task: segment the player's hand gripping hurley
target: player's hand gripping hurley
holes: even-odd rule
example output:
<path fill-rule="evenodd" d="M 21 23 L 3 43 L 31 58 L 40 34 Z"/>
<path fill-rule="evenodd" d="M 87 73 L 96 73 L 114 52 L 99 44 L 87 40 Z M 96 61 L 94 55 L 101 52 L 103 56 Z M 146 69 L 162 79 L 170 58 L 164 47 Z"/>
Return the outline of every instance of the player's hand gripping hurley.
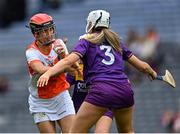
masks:
<path fill-rule="evenodd" d="M 156 79 L 159 80 L 163 81 L 167 83 L 173 87 L 174 89 L 176 86 L 176 84 L 174 79 L 171 73 L 167 70 L 166 71 L 164 76 L 157 75 Z"/>

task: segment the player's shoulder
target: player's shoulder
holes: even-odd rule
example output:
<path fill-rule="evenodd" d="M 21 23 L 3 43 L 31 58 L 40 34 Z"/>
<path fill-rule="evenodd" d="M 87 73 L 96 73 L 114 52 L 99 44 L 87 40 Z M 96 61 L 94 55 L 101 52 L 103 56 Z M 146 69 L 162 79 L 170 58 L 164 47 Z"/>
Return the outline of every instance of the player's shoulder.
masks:
<path fill-rule="evenodd" d="M 79 36 L 79 40 L 86 38 L 87 34 L 82 34 L 84 35 Z"/>
<path fill-rule="evenodd" d="M 91 34 L 87 33 L 82 35 L 79 37 L 79 40 L 83 39 L 87 40 L 94 37 L 94 34 Z"/>
<path fill-rule="evenodd" d="M 35 42 L 33 42 L 29 44 L 26 48 L 26 52 L 31 52 L 29 51 L 33 52 L 31 51 L 37 51 L 37 47 L 35 46 Z"/>

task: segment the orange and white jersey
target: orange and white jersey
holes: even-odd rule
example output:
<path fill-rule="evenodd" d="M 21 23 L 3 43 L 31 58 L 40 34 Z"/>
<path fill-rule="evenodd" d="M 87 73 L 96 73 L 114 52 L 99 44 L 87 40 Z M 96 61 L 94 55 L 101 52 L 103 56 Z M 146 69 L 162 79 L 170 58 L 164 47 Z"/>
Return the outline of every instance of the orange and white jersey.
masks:
<path fill-rule="evenodd" d="M 29 66 L 31 62 L 35 62 L 39 61 L 43 63 L 44 66 L 52 66 L 56 64 L 59 61 L 57 53 L 53 50 L 54 44 L 52 44 L 52 46 L 51 50 L 48 55 L 41 52 L 34 42 L 33 43 L 29 45 L 26 51 L 26 55 L 28 66 L 29 71 L 30 79 L 28 86 L 30 94 L 30 95 L 35 97 L 36 98 L 47 99 L 52 98 L 56 96 L 63 91 L 69 88 L 69 84 L 66 80 L 65 74 L 63 73 L 57 75 L 50 78 L 47 86 L 42 87 L 38 87 L 36 86 L 38 78 L 41 77 L 39 76 L 41 75 L 36 72 Z M 61 39 L 60 39 L 55 40 L 61 43 L 61 44 L 65 49 L 65 53 L 68 54 L 68 52 L 66 46 Z"/>

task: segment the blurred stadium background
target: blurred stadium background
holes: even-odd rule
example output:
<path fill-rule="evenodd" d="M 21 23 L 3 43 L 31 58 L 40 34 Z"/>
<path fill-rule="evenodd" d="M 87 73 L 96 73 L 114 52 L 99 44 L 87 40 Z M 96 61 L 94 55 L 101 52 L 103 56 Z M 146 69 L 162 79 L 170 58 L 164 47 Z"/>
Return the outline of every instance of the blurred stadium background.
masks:
<path fill-rule="evenodd" d="M 179 61 L 180 53 L 180 0 L 97 0 L 1 0 L 0 5 L 1 9 L 0 10 L 0 59 L 0 133 L 7 133 L 19 132 L 28 133 L 26 132 L 33 133 L 38 131 L 28 110 L 28 105 L 27 101 L 29 92 L 27 86 L 28 80 L 28 76 L 26 64 L 25 53 L 26 46 L 34 39 L 29 29 L 25 28 L 26 25 L 30 16 L 38 12 L 45 12 L 53 16 L 59 37 L 66 37 L 69 39 L 68 46 L 69 50 L 71 50 L 78 37 L 84 33 L 86 21 L 85 20 L 89 12 L 94 9 L 105 9 L 111 13 L 111 26 L 113 30 L 120 34 L 124 42 L 126 42 L 128 37 L 128 31 L 134 29 L 141 35 L 145 35 L 145 30 L 150 26 L 154 27 L 158 36 L 158 47 L 152 57 L 157 57 L 155 64 L 159 62 L 157 71 L 162 75 L 166 69 L 169 69 L 174 76 L 177 86 L 175 90 L 165 83 L 158 81 L 149 82 L 148 78 L 145 77 L 138 74 L 135 78 L 130 76 L 135 72 L 128 72 L 135 94 L 135 109 L 134 122 L 135 132 L 152 133 L 174 132 L 173 128 L 179 132 L 180 128 L 180 121 L 175 125 L 175 119 L 178 118 L 178 113 L 180 110 L 180 92 L 179 88 L 180 78 L 180 65 Z M 110 132 L 116 133 L 117 131 L 114 123 Z M 10 2 L 12 5 L 12 1 L 15 8 L 10 7 Z M 174 114 L 173 119 L 170 117 L 172 112 Z M 172 119 L 169 123 L 170 118 Z"/>

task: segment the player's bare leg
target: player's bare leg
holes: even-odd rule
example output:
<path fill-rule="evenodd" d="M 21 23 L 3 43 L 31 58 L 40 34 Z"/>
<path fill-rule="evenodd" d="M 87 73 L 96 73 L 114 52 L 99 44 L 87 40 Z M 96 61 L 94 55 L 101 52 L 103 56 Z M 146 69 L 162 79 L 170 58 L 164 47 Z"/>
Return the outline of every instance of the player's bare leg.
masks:
<path fill-rule="evenodd" d="M 115 117 L 117 128 L 119 133 L 134 133 L 133 124 L 133 111 L 134 107 L 131 107 L 122 109 L 114 110 L 113 111 Z"/>
<path fill-rule="evenodd" d="M 76 115 L 69 115 L 65 117 L 60 120 L 57 121 L 58 124 L 61 128 L 62 133 L 69 133 L 70 129 L 71 125 L 72 127 L 73 120 L 75 116 Z"/>
<path fill-rule="evenodd" d="M 83 103 L 80 108 L 73 122 L 73 124 L 70 130 L 70 133 L 87 133 L 88 131 L 97 121 L 106 111 L 107 109 L 105 108 L 96 106 L 91 104 L 87 102 L 83 102 Z"/>
<path fill-rule="evenodd" d="M 37 123 L 37 127 L 38 127 L 40 133 L 56 133 L 55 126 L 55 122 L 49 121 L 45 121 L 43 122 Z"/>
<path fill-rule="evenodd" d="M 110 131 L 110 130 L 112 123 L 113 120 L 109 117 L 107 116 L 103 116 L 97 121 L 95 129 L 95 133 L 109 133 Z"/>

